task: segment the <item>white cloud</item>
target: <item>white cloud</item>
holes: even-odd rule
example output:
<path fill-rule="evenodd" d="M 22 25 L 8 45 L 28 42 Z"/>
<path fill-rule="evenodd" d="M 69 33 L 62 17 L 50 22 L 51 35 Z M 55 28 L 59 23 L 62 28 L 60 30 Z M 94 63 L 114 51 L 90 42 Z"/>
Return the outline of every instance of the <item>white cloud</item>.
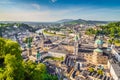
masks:
<path fill-rule="evenodd" d="M 39 8 L 41 8 L 39 4 L 32 4 L 33 7 L 39 10 L 41 9 Z"/>
<path fill-rule="evenodd" d="M 65 17 L 63 16 L 68 13 L 69 13 L 69 10 L 63 10 L 59 11 L 53 10 L 37 11 L 32 11 L 18 10 L 11 10 L 11 13 L 8 13 L 8 11 L 3 11 L 0 15 L 1 16 L 0 20 L 9 21 L 34 21 L 47 22 L 45 21 L 49 22 L 56 21 L 61 19 Z"/>
<path fill-rule="evenodd" d="M 23 8 L 19 8 L 15 7 L 12 9 L 6 10 L 8 9 L 3 9 L 0 13 L 0 21 L 4 20 L 5 22 L 5 20 L 8 21 L 33 21 L 48 22 L 56 21 L 62 19 L 78 19 L 80 18 L 88 20 L 88 19 L 91 20 L 91 19 L 94 20 L 114 20 L 112 19 L 120 20 L 120 18 L 117 16 L 120 16 L 120 10 L 118 9 L 110 10 L 112 9 L 102 9 L 104 8 L 100 9 L 102 8 L 98 9 L 88 8 L 83 7 L 79 8 L 78 7 L 74 8 L 65 9 L 59 10 L 59 9 L 57 10 L 44 8 L 42 5 L 41 8 L 40 8 L 40 4 L 38 9 L 40 9 L 42 10 L 33 10 L 29 9 L 31 10 L 28 9 L 28 10 L 24 8 L 23 10 Z M 30 7 L 31 9 L 31 5 L 29 5 Z M 34 5 L 35 7 L 35 4 Z M 32 7 L 33 9 L 33 6 Z"/>
<path fill-rule="evenodd" d="M 0 1 L 0 5 L 12 4 L 16 2 L 6 1 Z"/>
<path fill-rule="evenodd" d="M 11 11 L 11 13 L 6 12 L 2 12 L 0 15 L 1 16 L 0 21 L 4 21 L 2 20 L 7 21 L 42 21 L 40 22 L 45 21 L 49 21 L 50 20 L 50 16 L 49 13 L 50 15 L 49 11 L 28 11 L 20 10 L 18 11 Z"/>
<path fill-rule="evenodd" d="M 50 0 L 54 3 L 58 0 Z"/>

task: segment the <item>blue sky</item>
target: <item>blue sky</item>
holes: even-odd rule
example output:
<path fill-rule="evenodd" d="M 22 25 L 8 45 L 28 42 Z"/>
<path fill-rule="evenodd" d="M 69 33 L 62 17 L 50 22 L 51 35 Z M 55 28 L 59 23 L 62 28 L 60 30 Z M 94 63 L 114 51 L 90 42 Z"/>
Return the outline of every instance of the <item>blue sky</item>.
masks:
<path fill-rule="evenodd" d="M 0 21 L 31 21 L 50 22 L 59 20 L 64 19 L 77 19 L 94 20 L 101 20 L 108 21 L 106 20 L 113 21 L 113 20 L 117 21 L 119 20 L 120 22 L 120 0 L 0 0 Z"/>

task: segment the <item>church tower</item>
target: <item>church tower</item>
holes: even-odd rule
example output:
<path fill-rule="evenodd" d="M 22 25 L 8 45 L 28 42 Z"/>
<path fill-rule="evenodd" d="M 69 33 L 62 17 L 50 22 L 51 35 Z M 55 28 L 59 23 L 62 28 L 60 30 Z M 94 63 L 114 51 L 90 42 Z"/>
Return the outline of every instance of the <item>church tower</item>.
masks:
<path fill-rule="evenodd" d="M 28 56 L 31 56 L 32 54 L 31 44 L 30 37 L 27 39 L 27 43 L 28 51 Z"/>
<path fill-rule="evenodd" d="M 74 43 L 74 54 L 77 55 L 78 55 L 79 45 L 79 35 L 77 33 L 74 38 L 75 42 Z"/>

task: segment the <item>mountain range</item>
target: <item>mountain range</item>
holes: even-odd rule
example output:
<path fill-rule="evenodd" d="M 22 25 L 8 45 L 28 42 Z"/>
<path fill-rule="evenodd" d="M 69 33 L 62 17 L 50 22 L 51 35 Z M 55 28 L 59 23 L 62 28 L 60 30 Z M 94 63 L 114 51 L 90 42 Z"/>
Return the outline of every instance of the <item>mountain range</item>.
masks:
<path fill-rule="evenodd" d="M 61 23 L 70 24 L 106 24 L 110 22 L 111 21 L 102 21 L 90 20 L 79 19 L 75 20 L 71 19 L 65 19 L 57 21 L 57 23 Z"/>
<path fill-rule="evenodd" d="M 32 24 L 57 24 L 61 23 L 68 24 L 106 24 L 110 22 L 118 22 L 116 21 L 103 21 L 91 20 L 77 19 L 78 20 L 70 19 L 63 19 L 58 21 L 52 22 L 36 22 L 22 21 L 0 21 L 0 23 L 19 23 Z"/>

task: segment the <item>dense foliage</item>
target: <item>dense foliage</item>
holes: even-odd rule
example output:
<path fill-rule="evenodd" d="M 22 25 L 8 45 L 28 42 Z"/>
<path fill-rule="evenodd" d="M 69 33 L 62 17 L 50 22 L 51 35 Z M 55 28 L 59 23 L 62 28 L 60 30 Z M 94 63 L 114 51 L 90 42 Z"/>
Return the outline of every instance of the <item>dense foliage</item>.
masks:
<path fill-rule="evenodd" d="M 95 71 L 94 68 L 91 67 L 87 70 L 90 72 L 94 72 Z"/>
<path fill-rule="evenodd" d="M 37 64 L 32 62 L 32 61 L 25 62 L 23 61 L 21 55 L 20 56 L 21 52 L 21 51 L 20 47 L 17 42 L 13 42 L 13 41 L 1 38 L 0 39 L 0 80 L 57 80 L 57 77 L 55 76 L 53 76 L 47 73 L 46 67 L 45 65 L 41 63 Z"/>
<path fill-rule="evenodd" d="M 62 29 L 60 28 L 54 27 L 52 28 L 48 28 L 51 30 L 56 31 L 60 31 Z"/>
<path fill-rule="evenodd" d="M 120 22 L 116 22 L 112 23 L 109 23 L 108 25 L 96 27 L 99 28 L 95 30 L 94 28 L 90 28 L 86 30 L 86 34 L 89 35 L 97 35 L 101 34 L 106 36 L 109 37 L 110 40 L 108 41 L 111 43 L 120 43 L 120 39 L 119 41 L 120 35 Z"/>
<path fill-rule="evenodd" d="M 44 30 L 43 33 L 50 36 L 56 36 L 63 37 L 64 39 L 65 35 L 63 34 L 56 34 L 56 32 L 51 32 L 47 30 Z"/>
<path fill-rule="evenodd" d="M 97 70 L 97 72 L 98 74 L 103 75 L 103 70 Z"/>
<path fill-rule="evenodd" d="M 74 20 L 66 22 L 63 23 L 65 24 L 69 24 L 73 25 L 78 24 L 95 24 L 93 25 L 98 24 L 105 24 L 109 22 L 105 21 L 93 21 L 89 20 L 77 19 L 79 20 Z"/>
<path fill-rule="evenodd" d="M 99 31 L 92 28 L 88 28 L 90 29 L 87 29 L 85 33 L 88 35 L 96 35 L 100 32 Z"/>
<path fill-rule="evenodd" d="M 64 57 L 59 57 L 61 58 L 55 57 L 47 57 L 44 59 L 48 59 L 58 61 L 63 61 L 64 59 Z"/>

